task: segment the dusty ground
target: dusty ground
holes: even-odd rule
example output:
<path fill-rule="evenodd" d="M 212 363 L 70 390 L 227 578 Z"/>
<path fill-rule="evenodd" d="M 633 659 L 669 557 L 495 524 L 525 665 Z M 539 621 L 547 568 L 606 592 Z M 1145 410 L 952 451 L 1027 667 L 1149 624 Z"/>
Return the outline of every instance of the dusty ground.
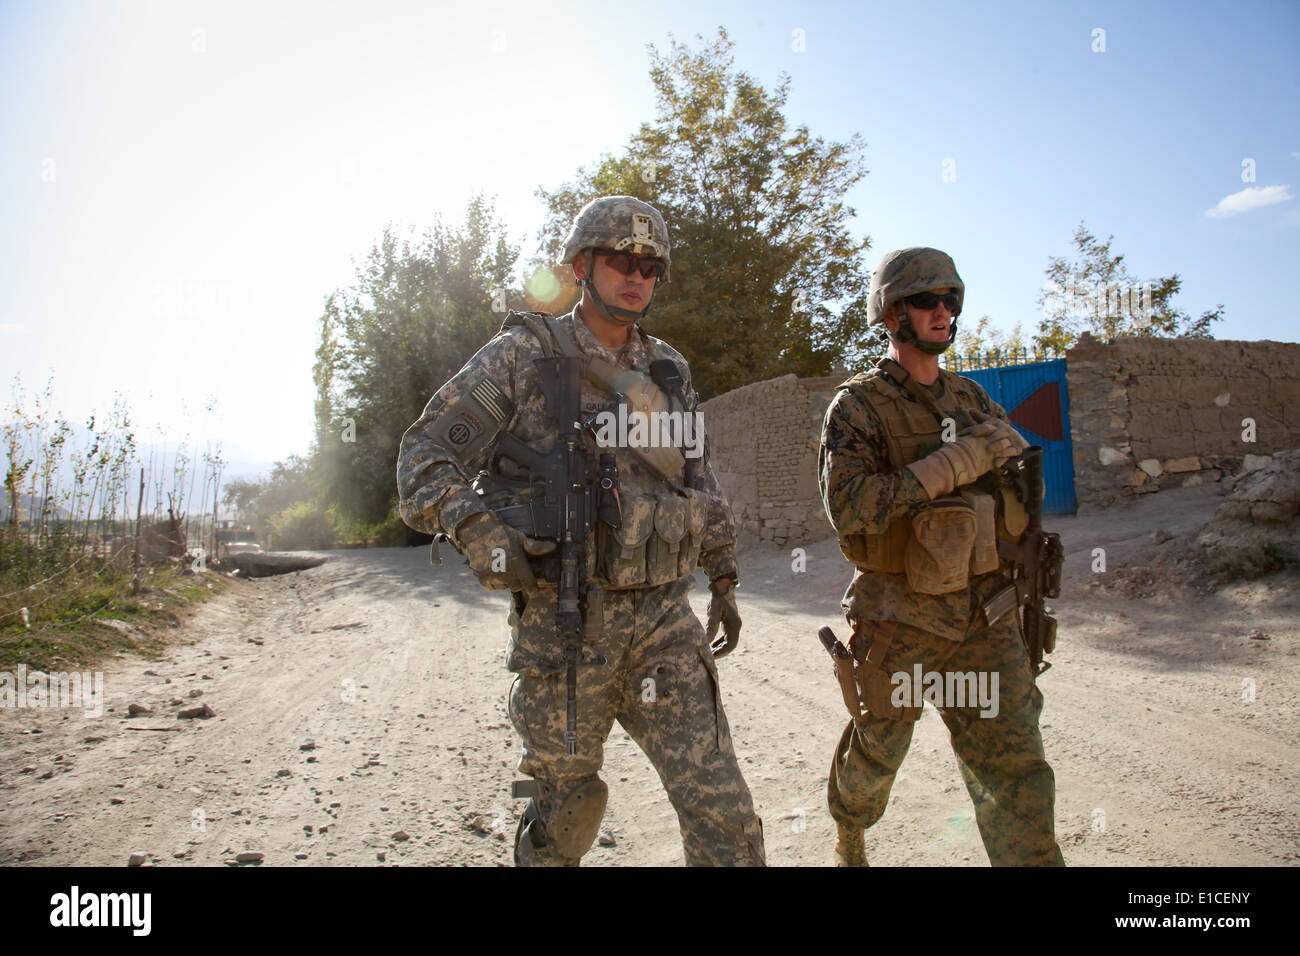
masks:
<path fill-rule="evenodd" d="M 0 863 L 124 865 L 132 850 L 146 851 L 159 865 L 218 864 L 242 850 L 262 851 L 267 864 L 506 864 L 518 803 L 507 797 L 519 751 L 506 717 L 505 614 L 502 595 L 481 591 L 462 561 L 444 547 L 445 565 L 431 568 L 425 548 L 342 552 L 310 572 L 241 583 L 197 613 L 180 643 L 162 661 L 122 661 L 104 670 L 108 712 L 96 720 L 75 709 L 0 711 Z M 1133 566 L 1160 566 L 1149 538 L 1153 527 L 1181 536 L 1159 548 L 1176 547 L 1210 517 L 1220 492 L 1213 486 L 1165 492 L 1100 516 L 1049 521 L 1068 549 L 1065 597 L 1055 603 L 1061 626 L 1054 668 L 1042 678 L 1045 743 L 1057 780 L 1057 829 L 1067 862 L 1076 865 L 1293 865 L 1300 860 L 1300 675 L 1297 577 L 1283 575 L 1206 594 L 1172 579 L 1145 598 Z M 814 630 L 827 623 L 845 631 L 837 603 L 849 576 L 833 540 L 809 547 L 806 573 L 792 573 L 789 551 L 753 548 L 742 557 L 744 634 L 741 649 L 720 663 L 726 702 L 739 755 L 765 824 L 770 864 L 827 864 L 835 832 L 824 803 L 825 769 L 846 715 Z M 875 864 L 987 864 L 942 723 L 927 707 L 883 821 L 869 833 L 869 854 Z M 616 845 L 592 848 L 589 864 L 679 864 L 683 859 L 674 815 L 648 762 L 616 725 L 606 748 L 611 798 L 604 823 Z M 198 689 L 217 714 L 210 720 L 176 720 L 170 701 Z M 133 701 L 154 707 L 154 716 L 124 717 Z M 1107 572 L 1093 573 L 1095 547 L 1106 548 Z M 692 600 L 703 616 L 708 594 L 698 588 Z M 1246 679 L 1255 680 L 1255 701 L 1243 700 Z"/>

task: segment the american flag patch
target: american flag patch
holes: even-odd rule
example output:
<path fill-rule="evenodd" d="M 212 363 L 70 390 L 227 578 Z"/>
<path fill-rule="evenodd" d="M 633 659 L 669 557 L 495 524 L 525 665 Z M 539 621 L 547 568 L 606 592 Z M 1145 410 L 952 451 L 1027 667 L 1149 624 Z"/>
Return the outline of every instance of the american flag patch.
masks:
<path fill-rule="evenodd" d="M 470 391 L 488 413 L 494 417 L 498 424 L 504 421 L 507 415 L 505 408 L 508 404 L 499 388 L 489 380 L 485 379 L 474 386 Z"/>

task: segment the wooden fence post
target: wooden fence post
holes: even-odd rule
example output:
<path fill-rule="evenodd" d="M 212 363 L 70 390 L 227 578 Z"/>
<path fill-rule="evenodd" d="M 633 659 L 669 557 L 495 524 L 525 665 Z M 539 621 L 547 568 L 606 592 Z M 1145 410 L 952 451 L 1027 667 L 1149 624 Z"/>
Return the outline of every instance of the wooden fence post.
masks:
<path fill-rule="evenodd" d="M 137 504 L 137 512 L 133 556 L 132 562 L 133 568 L 132 593 L 138 595 L 140 588 L 140 581 L 139 574 L 140 568 L 141 514 L 144 486 L 144 470 L 142 466 L 140 474 L 139 497 Z"/>

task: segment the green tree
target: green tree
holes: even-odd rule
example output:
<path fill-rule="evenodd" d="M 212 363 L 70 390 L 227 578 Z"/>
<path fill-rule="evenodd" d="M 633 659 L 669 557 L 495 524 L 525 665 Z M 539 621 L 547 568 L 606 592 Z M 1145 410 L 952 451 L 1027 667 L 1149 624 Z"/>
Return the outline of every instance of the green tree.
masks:
<path fill-rule="evenodd" d="M 395 470 L 401 435 L 420 413 L 430 396 L 496 333 L 504 316 L 501 308 L 523 305 L 522 293 L 511 289 L 512 272 L 520 250 L 508 241 L 490 203 L 481 196 L 470 202 L 463 223 L 451 227 L 439 220 L 422 236 L 399 238 L 390 225 L 357 271 L 356 284 L 329 297 L 322 315 L 314 378 L 316 385 L 316 442 L 312 473 L 312 492 L 335 508 L 343 521 L 374 523 L 387 520 L 396 497 Z"/>
<path fill-rule="evenodd" d="M 225 483 L 222 488 L 222 501 L 228 507 L 234 507 L 242 520 L 248 523 L 263 536 L 272 531 L 272 518 L 297 504 L 311 501 L 315 496 L 311 479 L 311 463 L 306 457 L 294 455 L 281 462 L 276 462 L 269 477 L 257 481 L 233 480 Z"/>
<path fill-rule="evenodd" d="M 1048 280 L 1037 301 L 1044 312 L 1033 341 L 1038 349 L 1063 351 L 1071 347 L 1084 330 L 1102 339 L 1131 335 L 1192 338 L 1213 338 L 1211 324 L 1222 319 L 1223 308 L 1221 304 L 1195 318 L 1173 306 L 1172 299 L 1182 289 L 1179 274 L 1148 281 L 1137 280 L 1129 274 L 1123 255 L 1111 254 L 1113 235 L 1100 242 L 1081 222 L 1072 236 L 1078 258 L 1072 261 L 1062 257 L 1050 257 L 1045 273 Z"/>
<path fill-rule="evenodd" d="M 554 190 L 536 192 L 548 209 L 540 236 L 547 261 L 555 262 L 572 218 L 585 202 L 600 195 L 629 194 L 654 204 L 667 218 L 672 246 L 672 281 L 659 290 L 645 327 L 680 349 L 692 365 L 696 387 L 705 398 L 750 382 L 792 372 L 802 376 L 827 374 L 834 363 L 859 360 L 869 349 L 879 350 L 884 337 L 866 327 L 869 274 L 863 261 L 870 239 L 853 237 L 847 228 L 855 213 L 841 198 L 866 172 L 861 156 L 864 145 L 857 135 L 844 143 L 828 143 L 802 126 L 791 129 L 784 113 L 791 79 L 784 75 L 772 92 L 733 67 L 732 44 L 721 27 L 716 38 L 697 53 L 673 39 L 664 55 L 650 44 L 650 77 L 657 95 L 657 118 L 632 135 L 623 156 L 603 156 L 594 167 L 579 169 L 575 180 Z"/>
<path fill-rule="evenodd" d="M 951 351 L 944 356 L 944 366 L 958 370 L 972 368 L 993 367 L 1024 360 L 1028 353 L 1021 324 L 1017 323 L 1010 331 L 995 327 L 989 315 L 981 315 L 978 320 L 959 319 L 957 338 Z"/>
<path fill-rule="evenodd" d="M 339 536 L 340 530 L 331 511 L 311 502 L 300 501 L 269 519 L 274 543 L 278 550 L 323 550 L 333 548 Z"/>
<path fill-rule="evenodd" d="M 994 326 L 991 317 L 982 314 L 972 327 L 968 319 L 958 320 L 958 332 L 954 347 L 955 352 L 964 355 L 976 352 L 998 351 L 1005 352 L 1026 348 L 1021 324 L 1017 323 L 1009 332 Z"/>

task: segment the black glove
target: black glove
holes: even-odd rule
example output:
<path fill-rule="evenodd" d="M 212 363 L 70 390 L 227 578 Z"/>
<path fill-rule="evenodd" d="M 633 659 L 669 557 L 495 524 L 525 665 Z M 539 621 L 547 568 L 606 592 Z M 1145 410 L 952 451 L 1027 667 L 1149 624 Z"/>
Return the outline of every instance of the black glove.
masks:
<path fill-rule="evenodd" d="M 710 583 L 709 588 L 712 595 L 708 608 L 706 635 L 715 658 L 723 657 L 738 646 L 741 625 L 741 621 L 734 593 L 736 583 L 732 578 L 720 577 Z M 720 622 L 723 626 L 723 638 L 719 641 L 714 641 Z"/>

